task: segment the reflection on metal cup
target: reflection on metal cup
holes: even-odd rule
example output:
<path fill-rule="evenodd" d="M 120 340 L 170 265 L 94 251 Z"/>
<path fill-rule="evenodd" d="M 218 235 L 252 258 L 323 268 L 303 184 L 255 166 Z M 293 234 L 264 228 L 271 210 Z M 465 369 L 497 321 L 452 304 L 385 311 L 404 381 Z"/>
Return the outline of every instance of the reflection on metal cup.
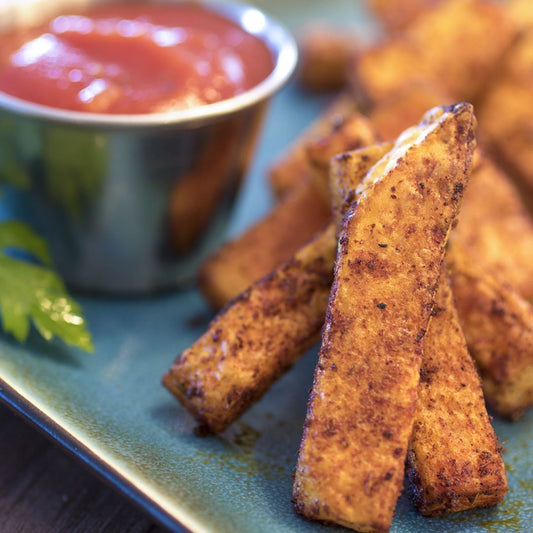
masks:
<path fill-rule="evenodd" d="M 11 204 L 16 216 L 26 217 L 49 242 L 58 270 L 73 288 L 100 292 L 135 293 L 185 285 L 193 281 L 199 264 L 221 241 L 241 182 L 248 165 L 269 98 L 290 77 L 296 62 L 296 49 L 293 39 L 277 23 L 266 17 L 258 33 L 272 50 L 275 63 L 274 70 L 263 82 L 243 94 L 214 104 L 169 113 L 138 115 L 107 115 L 66 111 L 29 103 L 0 92 L 0 145 L 8 157 L 0 157 L 0 174 L 22 186 Z M 256 8 L 229 2 L 205 2 L 212 8 L 242 24 Z"/>

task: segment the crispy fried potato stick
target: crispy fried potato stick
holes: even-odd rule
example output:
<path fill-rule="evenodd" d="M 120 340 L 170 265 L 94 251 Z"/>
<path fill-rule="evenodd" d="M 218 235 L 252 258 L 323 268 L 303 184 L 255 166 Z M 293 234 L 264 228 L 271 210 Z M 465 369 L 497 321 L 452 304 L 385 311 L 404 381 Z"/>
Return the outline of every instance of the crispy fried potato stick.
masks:
<path fill-rule="evenodd" d="M 450 240 L 461 245 L 484 267 L 496 272 L 528 300 L 533 299 L 533 218 L 524 205 L 519 192 L 506 174 L 487 158 L 476 152 L 475 162 L 468 188 L 465 195 L 457 227 L 450 236 Z"/>
<path fill-rule="evenodd" d="M 508 5 L 509 15 L 518 28 L 522 30 L 533 29 L 533 3 L 529 0 L 509 0 Z"/>
<path fill-rule="evenodd" d="M 388 143 L 376 144 L 359 150 L 342 153 L 332 158 L 330 165 L 329 179 L 332 208 L 334 221 L 339 231 L 342 227 L 342 220 L 347 211 L 356 199 L 356 190 L 362 176 L 364 176 L 372 166 L 389 152 L 393 147 L 395 143 Z"/>
<path fill-rule="evenodd" d="M 379 103 L 407 87 L 426 82 L 434 84 L 455 101 L 464 100 L 474 102 L 485 86 L 497 63 L 511 43 L 516 33 L 514 26 L 503 6 L 481 0 L 450 0 L 419 16 L 404 32 L 383 43 L 364 51 L 356 58 L 353 73 L 354 89 L 370 103 Z M 481 41 L 485 46 L 478 46 Z"/>
<path fill-rule="evenodd" d="M 421 343 L 429 321 L 446 241 L 466 184 L 474 144 L 472 105 L 460 105 L 432 110 L 418 127 L 404 133 L 391 151 L 370 170 L 360 188 L 361 196 L 353 211 L 346 216 L 339 243 L 333 286 L 326 315 L 326 322 L 295 475 L 293 494 L 296 510 L 306 517 L 336 523 L 361 531 L 385 531 L 390 527 L 397 499 L 402 487 L 406 454 L 414 418 L 421 360 Z"/>
<path fill-rule="evenodd" d="M 256 283 L 234 300 L 215 318 L 204 335 L 190 348 L 180 355 L 163 379 L 163 384 L 195 417 L 205 429 L 211 432 L 221 432 L 264 394 L 275 380 L 280 376 L 319 338 L 332 280 L 336 246 L 335 228 L 331 225 L 290 260 Z"/>
<path fill-rule="evenodd" d="M 406 471 L 410 484 L 412 498 L 419 511 L 426 516 L 435 516 L 480 507 L 489 507 L 499 503 L 507 491 L 507 479 L 500 449 L 486 410 L 480 379 L 467 348 L 454 304 L 447 269 L 443 266 L 431 321 L 423 343 L 421 377 L 418 392 L 417 409 L 407 459 Z"/>
<path fill-rule="evenodd" d="M 433 7 L 441 3 L 444 0 L 369 0 L 368 4 L 373 13 L 381 22 L 385 28 L 391 32 L 395 32 L 403 30 L 406 26 L 410 25 L 420 14 Z"/>
<path fill-rule="evenodd" d="M 270 184 L 276 196 L 281 197 L 298 184 L 304 183 L 311 175 L 306 151 L 308 143 L 318 138 L 325 136 L 334 131 L 343 123 L 344 119 L 356 111 L 356 103 L 350 94 L 342 94 L 296 139 L 271 167 L 269 173 Z M 371 140 L 369 144 L 375 141 Z"/>
<path fill-rule="evenodd" d="M 407 472 L 411 482 L 413 499 L 420 512 L 429 516 L 494 505 L 500 501 L 506 491 L 506 477 L 496 439 L 487 414 L 479 377 L 467 349 L 453 302 L 447 272 L 443 270 L 436 298 L 436 307 L 425 338 L 416 415 L 407 464 Z M 373 151 L 377 160 L 392 148 L 392 143 L 370 147 L 366 149 L 339 155 L 332 160 L 330 177 L 334 216 L 339 226 L 343 216 L 342 207 L 353 203 L 355 185 L 350 177 L 361 170 L 362 166 Z M 462 219 L 467 197 L 471 198 L 472 174 L 460 214 Z M 481 194 L 480 202 L 484 202 L 486 194 Z M 478 171 L 481 166 L 481 161 L 475 166 Z M 472 226 L 479 227 L 479 219 Z M 490 182 L 485 185 L 490 189 Z"/>
<path fill-rule="evenodd" d="M 210 432 L 220 432 L 236 419 L 269 388 L 272 383 L 310 346 L 318 340 L 320 329 L 323 324 L 333 272 L 333 266 L 337 244 L 336 230 L 332 225 L 299 251 L 294 258 L 259 281 L 232 302 L 213 322 L 206 333 L 189 349 L 180 356 L 164 378 L 164 384 Z M 350 160 L 353 165 L 351 181 L 355 187 L 369 169 L 379 158 L 371 147 L 354 153 Z"/>
<path fill-rule="evenodd" d="M 330 164 L 333 157 L 339 154 L 363 148 L 372 145 L 376 142 L 377 137 L 369 119 L 357 112 L 353 112 L 329 134 L 310 141 L 306 147 L 307 158 L 313 182 L 326 201 L 330 204 L 330 191 L 329 182 Z M 359 180 L 361 174 L 356 174 Z M 418 119 L 423 113 L 419 113 Z"/>
<path fill-rule="evenodd" d="M 485 94 L 478 113 L 479 123 L 490 144 L 494 157 L 506 167 L 517 179 L 527 193 L 526 202 L 529 207 L 533 206 L 533 54 L 533 27 L 521 36 L 506 56 L 502 67 Z"/>
<path fill-rule="evenodd" d="M 533 404 L 533 307 L 494 273 L 489 273 L 461 247 L 454 244 L 450 246 L 446 259 L 449 267 L 456 304 L 461 324 L 470 352 L 476 363 L 482 378 L 484 394 L 488 406 L 499 416 L 512 420 L 516 419 L 529 407 Z"/>
<path fill-rule="evenodd" d="M 239 236 L 225 244 L 203 264 L 199 276 L 199 285 L 202 292 L 215 309 L 221 308 L 232 298 L 238 295 L 258 279 L 262 277 L 288 259 L 316 233 L 327 225 L 331 216 L 329 202 L 317 191 L 311 182 L 296 188 L 269 213 Z"/>

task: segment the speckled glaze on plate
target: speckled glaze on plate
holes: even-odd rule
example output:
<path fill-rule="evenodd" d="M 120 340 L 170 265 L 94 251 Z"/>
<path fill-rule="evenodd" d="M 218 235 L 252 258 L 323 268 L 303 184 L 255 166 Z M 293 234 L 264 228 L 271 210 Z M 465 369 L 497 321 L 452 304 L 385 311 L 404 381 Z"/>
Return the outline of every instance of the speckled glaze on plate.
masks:
<path fill-rule="evenodd" d="M 0 336 L 0 397 L 51 435 L 169 528 L 176 531 L 231 533 L 341 532 L 347 530 L 309 522 L 294 515 L 291 504 L 291 476 L 296 459 L 317 350 L 310 351 L 254 408 L 222 435 L 199 439 L 193 434 L 194 422 L 181 406 L 161 387 L 160 380 L 177 353 L 187 347 L 203 332 L 211 315 L 197 290 L 136 299 L 81 298 L 94 337 L 96 352 L 90 356 L 55 343 L 47 344 L 34 334 L 24 347 Z M 495 420 L 495 429 L 504 446 L 510 490 L 503 504 L 495 509 L 467 512 L 442 519 L 424 519 L 412 509 L 405 495 L 400 498 L 392 532 L 432 531 L 439 532 L 528 531 L 533 523 L 533 414 L 531 410 L 520 422 L 510 424 Z M 235 215 L 232 232 L 238 232 L 268 209 L 270 198 L 263 174 L 269 162 L 322 108 L 325 99 L 306 96 L 290 85 L 273 103 L 258 154 Z M 306 2 L 262 2 L 268 11 L 295 29 L 306 19 L 318 17 L 360 22 L 363 31 L 369 31 L 365 16 L 354 1 Z"/>

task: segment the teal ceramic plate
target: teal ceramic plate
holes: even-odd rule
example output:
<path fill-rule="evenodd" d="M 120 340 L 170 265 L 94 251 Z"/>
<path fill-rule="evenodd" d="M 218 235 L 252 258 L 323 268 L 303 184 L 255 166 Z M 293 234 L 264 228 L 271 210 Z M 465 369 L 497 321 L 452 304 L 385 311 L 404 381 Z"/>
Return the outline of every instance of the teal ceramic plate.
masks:
<path fill-rule="evenodd" d="M 24 347 L 0 336 L 0 396 L 82 459 L 166 526 L 174 530 L 188 529 L 195 532 L 242 533 L 334 532 L 343 530 L 305 521 L 294 514 L 291 505 L 291 477 L 297 454 L 308 393 L 317 351 L 310 351 L 272 390 L 237 423 L 220 437 L 196 438 L 192 418 L 160 385 L 161 375 L 168 369 L 176 354 L 192 343 L 205 330 L 210 312 L 197 291 L 137 299 L 81 298 L 96 344 L 94 356 L 42 341 L 35 335 Z M 533 413 L 529 412 L 521 421 L 512 425 L 495 420 L 496 430 L 505 447 L 510 489 L 504 503 L 496 509 L 468 512 L 444 519 L 424 519 L 412 510 L 405 495 L 400 499 L 392 532 L 431 531 L 528 531 L 533 523 L 532 482 Z M 299 93 L 296 87 L 288 87 L 273 103 L 259 153 L 237 210 L 232 230 L 237 233 L 268 208 L 270 201 L 263 173 L 270 160 L 318 113 L 325 101 Z M 355 2 L 268 2 L 268 10 L 294 27 L 305 18 L 320 17 L 366 21 Z"/>

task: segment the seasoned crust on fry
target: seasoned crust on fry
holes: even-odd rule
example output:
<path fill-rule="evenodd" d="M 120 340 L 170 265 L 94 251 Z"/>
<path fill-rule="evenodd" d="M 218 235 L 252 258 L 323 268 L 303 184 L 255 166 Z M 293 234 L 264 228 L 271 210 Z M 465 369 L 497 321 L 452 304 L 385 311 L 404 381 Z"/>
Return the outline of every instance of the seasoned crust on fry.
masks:
<path fill-rule="evenodd" d="M 427 10 L 441 3 L 444 0 L 369 0 L 369 7 L 386 29 L 393 33 L 403 29 L 410 24 L 419 16 Z"/>
<path fill-rule="evenodd" d="M 418 510 L 425 516 L 436 516 L 451 512 L 457 512 L 478 507 L 489 507 L 499 503 L 507 491 L 507 480 L 500 449 L 486 410 L 480 379 L 468 351 L 455 308 L 447 271 L 443 265 L 431 321 L 424 339 L 420 383 L 418 389 L 417 409 L 407 459 L 406 472 L 410 482 L 411 496 Z"/>
<path fill-rule="evenodd" d="M 331 217 L 328 199 L 324 199 L 316 190 L 312 183 L 306 183 L 294 190 L 267 215 L 234 239 L 226 243 L 213 255 L 204 262 L 199 275 L 199 285 L 200 289 L 209 302 L 217 309 L 221 308 L 232 298 L 239 294 L 256 281 L 288 259 L 317 232 L 325 227 Z"/>
<path fill-rule="evenodd" d="M 338 155 L 331 160 L 329 176 L 329 184 L 334 222 L 340 232 L 343 217 L 355 199 L 355 191 L 362 178 L 370 169 L 373 165 L 392 149 L 394 143 L 384 143 L 372 145 L 368 147 L 353 151 L 346 152 Z"/>
<path fill-rule="evenodd" d="M 492 150 L 491 154 L 509 170 L 519 181 L 528 193 L 528 203 L 531 208 L 533 204 L 533 103 L 533 28 L 520 36 L 506 55 L 503 65 L 487 90 L 478 111 L 479 124 Z"/>
<path fill-rule="evenodd" d="M 426 82 L 433 83 L 456 101 L 475 101 L 496 65 L 511 43 L 515 35 L 515 29 L 503 6 L 480 0 L 449 0 L 422 15 L 400 35 L 363 52 L 356 58 L 352 78 L 355 90 L 369 102 L 377 103 L 410 86 Z"/>
<path fill-rule="evenodd" d="M 482 378 L 484 394 L 488 406 L 497 414 L 504 418 L 514 420 L 533 404 L 533 307 L 494 272 L 489 273 L 459 245 L 451 245 L 446 258 L 450 271 L 453 290 L 460 321 L 470 352 L 476 363 Z"/>
<path fill-rule="evenodd" d="M 329 182 L 330 165 L 332 158 L 339 154 L 369 146 L 376 142 L 377 137 L 374 129 L 368 118 L 357 112 L 353 112 L 344 119 L 333 132 L 308 143 L 306 149 L 309 166 L 314 184 L 328 202 L 330 201 Z M 357 179 L 361 178 L 361 174 L 357 172 Z"/>
<path fill-rule="evenodd" d="M 458 243 L 464 248 L 485 268 L 498 273 L 523 296 L 528 299 L 533 299 L 533 218 L 524 205 L 519 192 L 507 175 L 492 162 L 481 154 L 477 154 L 468 189 L 465 194 L 463 204 L 457 226 L 450 238 L 453 242 Z"/>
<path fill-rule="evenodd" d="M 214 433 L 222 431 L 263 395 L 273 382 L 281 375 L 313 344 L 318 340 L 323 321 L 332 279 L 336 245 L 335 229 L 331 226 L 303 248 L 290 260 L 257 282 L 231 302 L 212 322 L 202 337 L 178 357 L 173 365 L 163 378 L 163 384 L 195 417 L 204 429 Z"/>
<path fill-rule="evenodd" d="M 282 197 L 295 186 L 304 182 L 310 178 L 311 174 L 306 150 L 309 143 L 334 131 L 341 125 L 346 117 L 356 110 L 355 100 L 348 94 L 341 94 L 287 149 L 273 164 L 269 171 L 270 184 L 277 197 Z"/>
<path fill-rule="evenodd" d="M 415 411 L 421 354 L 421 342 L 428 324 L 446 240 L 465 186 L 474 144 L 472 106 L 465 104 L 427 115 L 425 125 L 435 124 L 431 133 L 411 130 L 401 138 L 409 148 L 405 153 L 399 148 L 390 152 L 389 158 L 378 162 L 367 175 L 369 183 L 361 188 L 362 198 L 346 218 L 339 242 L 334 281 L 326 315 L 326 321 L 296 469 L 293 493 L 296 511 L 309 518 L 333 522 L 361 531 L 386 531 L 390 527 L 395 507 L 403 482 L 404 464 Z"/>

